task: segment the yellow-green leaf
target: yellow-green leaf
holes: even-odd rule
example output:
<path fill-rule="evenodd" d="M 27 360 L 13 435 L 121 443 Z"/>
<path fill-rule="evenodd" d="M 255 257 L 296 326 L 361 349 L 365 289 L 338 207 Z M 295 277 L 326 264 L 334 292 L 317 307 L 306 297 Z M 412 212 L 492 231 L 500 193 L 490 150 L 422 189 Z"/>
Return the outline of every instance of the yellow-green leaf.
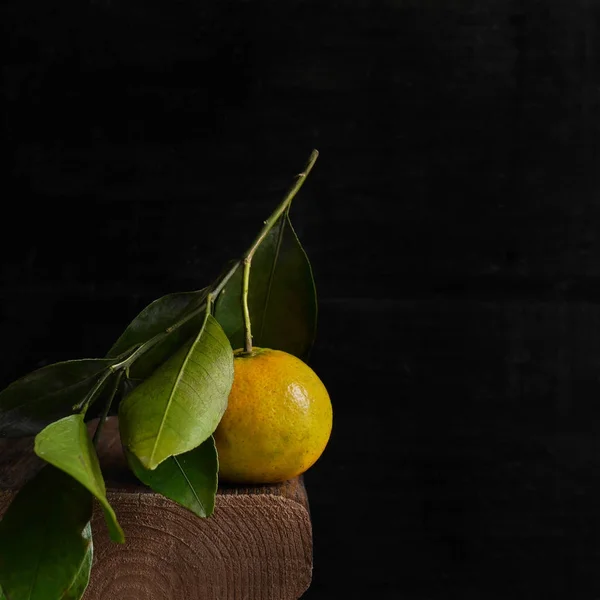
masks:
<path fill-rule="evenodd" d="M 210 436 L 218 424 L 225 410 L 233 379 L 233 352 L 226 336 L 216 320 L 207 313 L 200 331 L 195 339 L 183 347 L 129 394 L 121 403 L 119 410 L 119 424 L 123 445 L 138 458 L 144 468 L 152 470 L 168 458 L 187 452 L 198 446 Z"/>
<path fill-rule="evenodd" d="M 106 496 L 106 490 L 97 455 L 88 433 L 82 413 L 64 418 L 49 425 L 36 436 L 34 448 L 36 455 L 65 472 L 78 481 L 94 495 L 102 505 L 109 532 L 112 540 L 124 543 L 124 533 L 117 520 L 115 513 Z"/>

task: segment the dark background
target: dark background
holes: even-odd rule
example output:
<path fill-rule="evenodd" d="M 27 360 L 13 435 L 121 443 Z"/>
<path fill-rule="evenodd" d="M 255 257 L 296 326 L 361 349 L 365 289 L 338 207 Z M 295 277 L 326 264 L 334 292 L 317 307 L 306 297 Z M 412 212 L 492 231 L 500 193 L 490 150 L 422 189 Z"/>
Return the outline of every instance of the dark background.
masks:
<path fill-rule="evenodd" d="M 319 332 L 311 363 L 331 392 L 335 412 L 334 431 L 325 455 L 306 475 L 314 526 L 315 564 L 313 585 L 305 598 L 400 598 L 409 600 L 541 598 L 597 599 L 600 595 L 600 211 L 597 150 L 600 139 L 600 5 L 592 0 L 380 0 L 145 2 L 136 0 L 51 3 L 9 0 L 1 11 L 3 192 L 0 380 L 3 385 L 39 366 L 59 360 L 103 355 L 132 317 L 150 301 L 166 293 L 201 288 L 246 247 L 314 148 L 322 153 L 294 206 L 292 217 L 315 270 L 320 302 Z"/>

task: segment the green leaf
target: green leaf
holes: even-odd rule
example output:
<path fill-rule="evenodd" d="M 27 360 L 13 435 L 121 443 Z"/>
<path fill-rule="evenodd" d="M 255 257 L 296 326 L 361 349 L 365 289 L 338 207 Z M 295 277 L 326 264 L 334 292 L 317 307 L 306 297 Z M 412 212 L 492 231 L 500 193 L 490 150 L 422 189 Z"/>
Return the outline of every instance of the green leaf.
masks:
<path fill-rule="evenodd" d="M 82 595 L 89 581 L 93 551 L 91 527 L 89 522 L 92 514 L 92 497 L 86 489 L 66 474 L 50 466 L 46 466 L 19 491 L 0 522 L 0 584 L 8 600 L 78 600 Z"/>
<path fill-rule="evenodd" d="M 56 363 L 37 370 L 12 383 L 0 393 L 0 437 L 11 437 L 35 435 L 51 422 L 76 412 L 75 405 L 82 401 L 105 373 L 106 369 L 117 361 L 113 359 L 83 359 Z"/>
<path fill-rule="evenodd" d="M 145 469 L 137 458 L 131 452 L 126 452 L 128 462 L 133 472 L 140 481 L 159 493 L 187 508 L 199 517 L 208 517 L 213 513 L 218 482 L 218 461 L 214 438 L 211 436 L 196 448 L 186 453 L 168 458 L 153 470 Z"/>
<path fill-rule="evenodd" d="M 107 499 L 105 485 L 96 452 L 88 433 L 82 414 L 77 414 L 62 419 L 51 424 L 36 436 L 34 448 L 36 455 L 65 472 L 78 481 L 94 495 L 102 505 L 111 540 L 124 543 L 124 535 L 113 510 Z"/>
<path fill-rule="evenodd" d="M 176 323 L 200 308 L 205 301 L 208 288 L 196 291 L 171 294 L 158 299 L 153 302 L 140 312 L 113 346 L 108 353 L 107 357 L 116 357 L 164 332 Z M 130 376 L 135 379 L 145 379 L 159 366 L 193 336 L 197 335 L 204 319 L 204 311 L 199 311 L 197 315 L 184 324 L 169 333 L 157 344 L 135 361 L 130 370 Z"/>
<path fill-rule="evenodd" d="M 153 470 L 167 458 L 187 452 L 198 446 L 210 436 L 218 424 L 225 410 L 233 379 L 233 354 L 226 336 L 216 320 L 207 313 L 200 331 L 196 338 L 182 348 L 128 395 L 121 403 L 119 410 L 119 422 L 121 438 L 125 447 L 137 456 L 144 468 Z"/>
<path fill-rule="evenodd" d="M 83 535 L 90 540 L 90 545 L 89 550 L 86 554 L 80 566 L 79 570 L 71 584 L 71 586 L 66 589 L 60 600 L 79 600 L 83 595 L 88 585 L 93 561 L 92 531 L 90 522 L 89 521 L 84 530 Z"/>
<path fill-rule="evenodd" d="M 251 264 L 248 301 L 254 346 L 283 350 L 305 360 L 308 355 L 315 337 L 317 314 L 316 290 L 309 261 L 294 231 L 288 216 L 284 214 L 276 223 L 257 249 Z M 219 296 L 215 306 L 215 316 L 225 331 L 234 349 L 244 346 L 244 329 L 241 305 L 241 295 L 243 266 L 240 265 Z"/>

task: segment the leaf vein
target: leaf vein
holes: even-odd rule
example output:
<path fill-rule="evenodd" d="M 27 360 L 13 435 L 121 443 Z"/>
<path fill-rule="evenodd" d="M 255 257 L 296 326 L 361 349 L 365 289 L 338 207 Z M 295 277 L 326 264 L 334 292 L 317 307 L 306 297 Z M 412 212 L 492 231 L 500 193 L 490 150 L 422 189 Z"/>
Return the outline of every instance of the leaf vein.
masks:
<path fill-rule="evenodd" d="M 190 358 L 190 362 L 191 362 L 208 373 L 207 367 L 202 363 L 196 360 Z M 221 386 L 211 375 L 212 380 L 219 389 L 223 388 L 222 384 Z M 223 378 L 227 378 L 227 374 L 219 367 L 220 373 Z M 203 352 L 199 352 L 197 353 L 206 356 L 210 360 L 211 356 Z M 213 366 L 221 362 L 216 360 L 213 362 Z"/>
<path fill-rule="evenodd" d="M 152 461 L 156 452 L 159 441 L 166 421 L 170 406 L 173 401 L 177 387 L 182 379 L 187 363 L 194 351 L 194 350 L 201 341 L 207 327 L 209 316 L 208 311 L 205 315 L 202 326 L 195 339 L 188 350 L 182 363 L 171 389 L 161 420 L 149 458 Z"/>
<path fill-rule="evenodd" d="M 204 514 L 208 513 L 204 504 L 200 499 L 196 492 L 195 488 L 192 484 L 187 475 L 176 456 L 173 457 L 173 458 L 177 466 L 181 472 L 192 493 L 198 504 L 201 508 Z"/>

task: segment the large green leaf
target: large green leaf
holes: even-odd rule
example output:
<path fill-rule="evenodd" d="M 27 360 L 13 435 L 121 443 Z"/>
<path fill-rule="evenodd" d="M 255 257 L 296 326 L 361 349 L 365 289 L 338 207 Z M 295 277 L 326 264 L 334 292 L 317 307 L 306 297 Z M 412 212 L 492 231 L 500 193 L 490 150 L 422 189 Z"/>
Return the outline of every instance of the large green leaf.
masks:
<path fill-rule="evenodd" d="M 207 289 L 196 291 L 170 294 L 154 301 L 139 313 L 112 347 L 108 353 L 107 357 L 116 357 L 166 331 L 176 323 L 200 308 L 206 299 Z M 178 350 L 184 343 L 197 334 L 204 320 L 204 315 L 201 310 L 196 316 L 167 334 L 162 340 L 139 358 L 135 362 L 130 369 L 130 377 L 137 379 L 145 379 L 161 364 Z"/>
<path fill-rule="evenodd" d="M 54 421 L 78 411 L 73 407 L 82 401 L 85 397 L 105 374 L 107 368 L 117 361 L 113 359 L 81 359 L 52 364 L 32 372 L 11 384 L 0 393 L 0 437 L 11 437 L 35 435 L 47 425 Z"/>
<path fill-rule="evenodd" d="M 36 436 L 34 448 L 36 455 L 58 468 L 64 471 L 79 482 L 93 494 L 99 501 L 103 508 L 111 539 L 120 543 L 124 543 L 124 534 L 117 520 L 115 513 L 107 499 L 105 485 L 96 452 L 88 433 L 82 414 L 77 414 L 62 419 L 51 424 Z"/>
<path fill-rule="evenodd" d="M 155 491 L 178 503 L 191 511 L 199 517 L 208 517 L 213 513 L 218 482 L 218 461 L 214 438 L 211 436 L 196 448 L 178 456 L 173 456 L 165 460 L 154 470 L 145 469 L 137 458 L 132 453 L 126 452 L 127 459 L 130 466 L 137 478 Z"/>
<path fill-rule="evenodd" d="M 47 465 L 19 491 L 0 522 L 0 584 L 8 600 L 78 600 L 84 592 L 89 580 L 93 552 L 91 528 L 89 523 L 92 512 L 92 497 L 84 487 L 63 472 Z"/>
<path fill-rule="evenodd" d="M 210 314 L 205 314 L 205 320 L 197 337 L 183 347 L 129 394 L 121 403 L 119 410 L 119 419 L 121 438 L 125 447 L 137 456 L 144 468 L 153 470 L 166 459 L 189 451 L 198 446 L 210 436 L 218 424 L 225 410 L 233 379 L 233 353 L 226 336 L 216 320 Z"/>
<path fill-rule="evenodd" d="M 248 300 L 254 345 L 282 350 L 306 360 L 314 339 L 317 315 L 316 291 L 309 261 L 294 231 L 288 216 L 284 213 L 261 243 L 254 256 L 251 264 Z M 243 266 L 240 265 L 219 296 L 215 306 L 215 316 L 225 331 L 234 349 L 244 346 L 244 328 L 241 301 L 242 276 Z"/>

